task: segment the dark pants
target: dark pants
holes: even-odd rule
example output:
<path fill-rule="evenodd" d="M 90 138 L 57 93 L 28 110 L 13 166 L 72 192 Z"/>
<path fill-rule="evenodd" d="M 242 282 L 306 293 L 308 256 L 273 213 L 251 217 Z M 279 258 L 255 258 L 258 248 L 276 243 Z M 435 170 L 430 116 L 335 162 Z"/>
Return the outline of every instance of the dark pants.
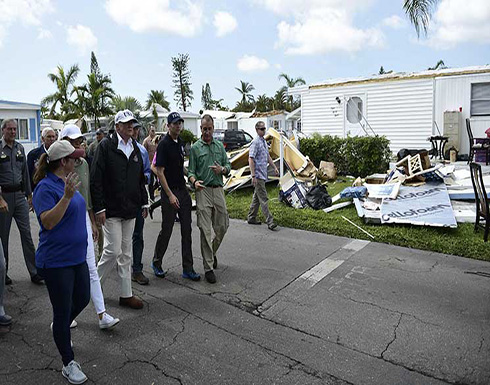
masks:
<path fill-rule="evenodd" d="M 8 271 L 9 261 L 9 239 L 12 220 L 13 218 L 17 225 L 20 234 L 25 263 L 31 277 L 37 273 L 35 262 L 35 248 L 32 240 L 31 233 L 29 215 L 29 207 L 24 192 L 18 191 L 20 192 L 8 193 L 3 193 L 2 195 L 8 205 L 8 212 L 4 213 L 0 213 L 0 237 L 2 242 L 5 260 L 6 262 L 6 271 Z"/>
<path fill-rule="evenodd" d="M 162 217 L 161 230 L 156 241 L 153 263 L 156 267 L 161 267 L 163 258 L 168 246 L 169 241 L 171 237 L 176 213 L 178 213 L 180 221 L 181 231 L 182 265 L 185 272 L 193 271 L 192 241 L 191 234 L 191 213 L 192 203 L 191 198 L 186 188 L 182 187 L 177 189 L 172 189 L 172 191 L 179 201 L 180 207 L 178 210 L 171 206 L 168 198 L 162 190 L 161 206 L 162 208 Z"/>
<path fill-rule="evenodd" d="M 70 324 L 81 312 L 88 304 L 90 300 L 90 282 L 88 266 L 86 262 L 78 265 L 58 268 L 48 268 L 44 269 L 38 268 L 38 272 L 45 280 L 53 310 L 53 338 L 62 357 L 63 365 L 66 365 L 74 359 L 74 355 L 71 345 L 71 341 Z"/>
<path fill-rule="evenodd" d="M 137 214 L 135 222 L 135 226 L 132 238 L 133 254 L 133 260 L 132 269 L 133 273 L 138 273 L 142 272 L 143 266 L 142 261 L 142 257 L 144 246 L 143 232 L 145 220 L 142 216 L 142 209 L 140 209 Z"/>
<path fill-rule="evenodd" d="M 155 185 L 155 175 L 152 171 L 150 174 L 150 181 L 148 187 L 150 199 L 153 200 L 155 199 L 154 193 L 156 188 Z"/>

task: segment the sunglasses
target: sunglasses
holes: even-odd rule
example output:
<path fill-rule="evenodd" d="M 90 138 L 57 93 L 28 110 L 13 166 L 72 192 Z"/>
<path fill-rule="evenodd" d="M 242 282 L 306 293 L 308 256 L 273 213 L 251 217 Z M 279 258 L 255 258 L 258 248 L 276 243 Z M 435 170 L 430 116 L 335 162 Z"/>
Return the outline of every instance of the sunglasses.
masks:
<path fill-rule="evenodd" d="M 264 127 L 259 127 L 256 129 L 263 131 L 267 128 Z"/>

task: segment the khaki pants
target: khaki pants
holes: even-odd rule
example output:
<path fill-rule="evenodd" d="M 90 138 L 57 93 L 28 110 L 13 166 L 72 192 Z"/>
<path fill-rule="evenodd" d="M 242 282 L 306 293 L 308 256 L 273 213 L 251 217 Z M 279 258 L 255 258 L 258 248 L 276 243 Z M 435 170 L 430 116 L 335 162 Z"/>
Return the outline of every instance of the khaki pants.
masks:
<path fill-rule="evenodd" d="M 268 225 L 273 224 L 273 217 L 269 210 L 268 205 L 268 200 L 267 191 L 265 185 L 265 180 L 257 179 L 252 201 L 250 207 L 248 215 L 248 221 L 255 221 L 260 207 Z"/>
<path fill-rule="evenodd" d="M 197 225 L 200 230 L 200 239 L 201 253 L 203 258 L 204 272 L 213 270 L 213 265 L 216 253 L 220 245 L 229 226 L 229 220 L 224 193 L 222 187 L 205 187 L 204 189 L 196 191 L 197 217 Z M 212 238 L 212 232 L 214 229 L 214 238 Z"/>
<path fill-rule="evenodd" d="M 125 298 L 132 297 L 131 276 L 132 254 L 132 237 L 135 223 L 135 219 L 113 218 L 107 218 L 103 227 L 104 237 L 104 247 L 102 255 L 98 265 L 98 272 L 101 285 L 113 269 L 117 263 L 117 272 L 121 282 L 121 297 Z"/>

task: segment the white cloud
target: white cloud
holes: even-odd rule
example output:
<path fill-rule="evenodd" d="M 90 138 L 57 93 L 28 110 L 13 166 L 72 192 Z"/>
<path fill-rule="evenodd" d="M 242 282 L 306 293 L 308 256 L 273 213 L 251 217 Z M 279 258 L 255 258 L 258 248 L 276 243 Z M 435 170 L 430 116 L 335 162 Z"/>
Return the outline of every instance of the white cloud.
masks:
<path fill-rule="evenodd" d="M 270 65 L 267 60 L 251 55 L 245 55 L 239 59 L 237 63 L 237 68 L 241 71 L 245 72 L 262 71 L 268 69 Z"/>
<path fill-rule="evenodd" d="M 112 19 L 119 24 L 128 26 L 132 30 L 139 33 L 151 31 L 162 31 L 166 33 L 188 37 L 195 36 L 200 29 L 203 19 L 203 11 L 201 1 L 183 0 L 176 2 L 176 9 L 170 9 L 170 0 L 106 0 L 105 9 Z"/>
<path fill-rule="evenodd" d="M 38 33 L 37 39 L 41 40 L 46 39 L 52 38 L 53 35 L 52 35 L 51 31 L 47 30 L 48 29 L 39 28 Z"/>
<path fill-rule="evenodd" d="M 395 29 L 400 29 L 406 26 L 407 25 L 406 20 L 397 15 L 393 15 L 384 19 L 383 18 L 382 24 L 388 27 Z"/>
<path fill-rule="evenodd" d="M 424 43 L 435 48 L 444 49 L 452 48 L 459 44 L 466 43 L 475 43 L 486 44 L 490 43 L 490 2 L 487 0 L 474 0 L 470 1 L 464 0 L 442 0 L 437 10 L 434 15 L 433 20 L 429 28 L 429 39 Z"/>
<path fill-rule="evenodd" d="M 382 31 L 377 27 L 363 29 L 355 27 L 353 19 L 356 14 L 365 9 L 371 4 L 373 0 L 252 0 L 286 19 L 279 22 L 277 26 L 278 38 L 275 48 L 283 48 L 286 54 L 304 55 L 323 54 L 333 51 L 356 52 L 368 48 L 380 48 L 384 46 L 385 37 Z"/>
<path fill-rule="evenodd" d="M 220 11 L 215 13 L 213 23 L 216 29 L 216 37 L 222 37 L 232 32 L 236 29 L 238 25 L 237 21 L 234 16 L 227 12 Z"/>
<path fill-rule="evenodd" d="M 276 69 L 281 70 L 282 69 L 282 65 L 278 63 L 277 62 L 274 66 Z"/>
<path fill-rule="evenodd" d="M 78 48 L 80 54 L 83 55 L 90 51 L 95 49 L 98 41 L 96 37 L 90 28 L 82 25 L 77 25 L 75 26 L 69 26 L 67 29 L 67 40 L 68 44 L 72 45 Z"/>
<path fill-rule="evenodd" d="M 0 48 L 3 44 L 3 42 L 6 37 L 11 26 L 19 23 L 25 26 L 40 26 L 42 17 L 46 14 L 53 12 L 54 8 L 50 0 L 0 0 Z"/>

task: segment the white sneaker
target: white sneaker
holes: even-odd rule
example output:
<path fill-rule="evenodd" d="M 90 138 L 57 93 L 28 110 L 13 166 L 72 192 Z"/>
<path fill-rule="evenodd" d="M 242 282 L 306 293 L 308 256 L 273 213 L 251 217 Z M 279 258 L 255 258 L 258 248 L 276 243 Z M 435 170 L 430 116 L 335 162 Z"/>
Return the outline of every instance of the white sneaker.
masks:
<path fill-rule="evenodd" d="M 110 315 L 108 313 L 104 312 L 102 318 L 103 319 L 99 319 L 99 325 L 100 329 L 104 330 L 105 329 L 111 329 L 117 325 L 120 321 L 118 318 L 114 318 Z"/>
<path fill-rule="evenodd" d="M 78 326 L 78 324 L 76 320 L 73 320 L 71 324 L 70 323 L 70 328 L 74 328 Z M 53 328 L 53 323 L 51 323 L 50 325 L 51 331 Z"/>
<path fill-rule="evenodd" d="M 72 384 L 81 384 L 88 380 L 87 379 L 86 375 L 82 372 L 80 365 L 76 361 L 72 360 L 67 366 L 63 366 L 62 371 L 62 375 Z"/>

